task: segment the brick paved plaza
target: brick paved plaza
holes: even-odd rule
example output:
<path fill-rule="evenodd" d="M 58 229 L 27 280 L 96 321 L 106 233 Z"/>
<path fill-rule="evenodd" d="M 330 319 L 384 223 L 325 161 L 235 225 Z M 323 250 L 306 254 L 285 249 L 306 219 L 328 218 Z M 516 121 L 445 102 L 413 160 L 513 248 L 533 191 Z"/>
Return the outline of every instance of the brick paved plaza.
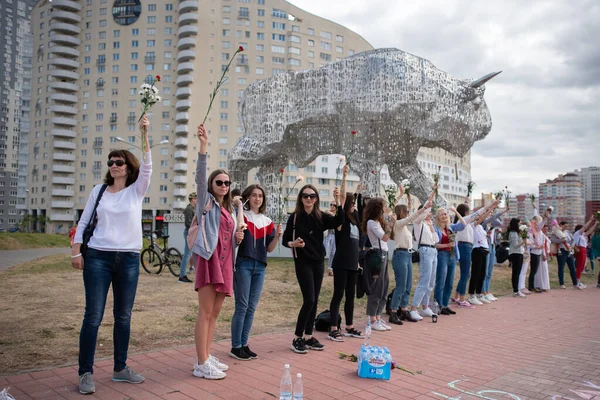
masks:
<path fill-rule="evenodd" d="M 298 355 L 289 350 L 293 333 L 264 335 L 250 339 L 251 348 L 259 354 L 259 360 L 240 362 L 228 357 L 229 341 L 218 342 L 213 353 L 231 366 L 224 381 L 209 381 L 193 377 L 191 373 L 196 354 L 192 346 L 130 356 L 130 365 L 148 379 L 141 385 L 111 382 L 112 360 L 97 361 L 95 374 L 96 394 L 87 398 L 113 399 L 278 399 L 279 383 L 284 363 L 291 363 L 292 373 L 303 372 L 305 399 L 471 399 L 600 399 L 600 289 L 591 287 L 583 291 L 555 289 L 548 293 L 532 295 L 525 299 L 508 297 L 473 310 L 458 310 L 457 316 L 441 317 L 436 325 L 429 320 L 393 328 L 391 332 L 373 332 L 373 344 L 388 346 L 398 364 L 410 370 L 423 372 L 413 376 L 405 372 L 393 371 L 391 381 L 360 380 L 356 374 L 356 363 L 338 359 L 336 352 L 357 353 L 360 343 L 359 339 L 348 340 L 344 343 L 332 343 L 320 332 L 317 337 L 326 345 L 325 351 Z M 10 392 L 17 400 L 78 398 L 76 366 L 68 366 L 0 378 L 0 388 L 11 386 Z M 290 310 L 290 318 L 294 318 L 296 310 Z M 322 299 L 322 309 L 328 299 Z"/>

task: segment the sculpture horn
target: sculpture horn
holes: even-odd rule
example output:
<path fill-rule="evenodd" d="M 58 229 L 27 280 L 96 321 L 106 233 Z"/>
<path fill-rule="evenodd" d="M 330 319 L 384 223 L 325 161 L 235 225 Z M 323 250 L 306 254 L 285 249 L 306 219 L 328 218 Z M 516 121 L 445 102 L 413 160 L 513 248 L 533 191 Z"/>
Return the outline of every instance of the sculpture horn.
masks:
<path fill-rule="evenodd" d="M 475 88 L 482 87 L 485 83 L 501 73 L 503 71 L 499 71 L 497 72 L 493 72 L 486 75 L 470 83 L 470 87 Z"/>

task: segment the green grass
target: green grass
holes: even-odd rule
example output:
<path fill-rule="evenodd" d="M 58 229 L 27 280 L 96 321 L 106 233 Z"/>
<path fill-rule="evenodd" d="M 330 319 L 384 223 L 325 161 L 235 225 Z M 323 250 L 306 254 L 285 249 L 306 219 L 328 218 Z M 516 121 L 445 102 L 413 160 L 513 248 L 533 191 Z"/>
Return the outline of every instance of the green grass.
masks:
<path fill-rule="evenodd" d="M 55 234 L 23 233 L 17 232 L 15 233 L 0 233 L 0 250 L 14 250 L 38 248 L 63 247 L 69 247 L 70 243 L 68 236 Z"/>

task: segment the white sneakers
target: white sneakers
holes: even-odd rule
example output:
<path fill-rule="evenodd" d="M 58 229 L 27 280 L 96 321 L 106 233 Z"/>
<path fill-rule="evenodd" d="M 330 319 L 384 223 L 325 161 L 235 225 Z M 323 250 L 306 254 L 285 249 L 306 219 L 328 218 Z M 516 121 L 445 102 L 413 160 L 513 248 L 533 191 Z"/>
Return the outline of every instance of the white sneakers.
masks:
<path fill-rule="evenodd" d="M 382 320 L 377 320 L 371 324 L 372 328 L 372 329 L 376 331 L 386 331 L 388 330 Z M 391 328 L 390 329 L 391 331 Z"/>
<path fill-rule="evenodd" d="M 519 291 L 520 292 L 517 292 L 513 293 L 513 297 L 515 297 L 526 298 L 527 296 Z"/>
<path fill-rule="evenodd" d="M 493 302 L 497 301 L 498 299 L 490 293 L 488 293 L 488 294 L 484 296 L 488 301 Z"/>
<path fill-rule="evenodd" d="M 224 379 L 226 375 L 224 371 L 227 371 L 229 367 L 225 364 L 220 362 L 215 356 L 209 355 L 209 357 L 204 364 L 200 365 L 197 360 L 194 366 L 193 375 L 197 377 L 214 380 Z"/>
<path fill-rule="evenodd" d="M 424 308 L 426 309 L 422 309 L 420 312 L 421 315 L 427 317 L 432 317 L 434 314 L 431 308 Z"/>
<path fill-rule="evenodd" d="M 482 295 L 478 295 L 477 298 L 481 303 L 485 304 L 489 304 L 492 302 L 486 298 L 486 297 Z"/>
<path fill-rule="evenodd" d="M 468 300 L 468 302 L 472 305 L 483 305 L 483 303 L 477 299 L 473 294 Z"/>
<path fill-rule="evenodd" d="M 419 321 L 420 321 L 424 318 L 416 311 L 410 311 L 410 315 L 412 319 Z"/>

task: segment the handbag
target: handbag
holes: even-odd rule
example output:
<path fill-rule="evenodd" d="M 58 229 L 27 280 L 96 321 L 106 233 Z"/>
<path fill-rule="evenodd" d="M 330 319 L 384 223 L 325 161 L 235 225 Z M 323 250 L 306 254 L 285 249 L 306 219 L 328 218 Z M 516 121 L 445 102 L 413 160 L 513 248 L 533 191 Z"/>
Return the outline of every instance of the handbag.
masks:
<path fill-rule="evenodd" d="M 419 252 L 418 249 L 420 245 L 423 231 L 424 227 L 422 227 L 421 232 L 417 245 L 417 249 L 415 251 L 413 248 L 413 252 L 411 254 L 412 259 L 412 263 L 418 263 L 420 260 Z M 414 224 L 413 227 L 413 239 L 416 239 L 414 235 Z"/>
<path fill-rule="evenodd" d="M 88 248 L 88 244 L 90 240 L 93 235 L 95 228 L 97 224 L 97 208 L 101 199 L 103 194 L 109 185 L 103 184 L 101 188 L 95 203 L 90 219 L 83 232 L 82 237 L 82 242 L 80 248 L 80 252 L 83 258 L 86 256 Z"/>
<path fill-rule="evenodd" d="M 200 228 L 196 214 L 192 220 L 192 221 L 188 230 L 188 235 L 186 239 L 187 240 L 188 248 L 192 249 L 195 243 Z M 206 205 L 204 210 L 202 214 L 202 219 L 212 207 L 212 202 L 213 201 L 209 200 Z"/>
<path fill-rule="evenodd" d="M 384 262 L 386 262 L 386 254 L 382 251 L 381 246 L 381 242 L 378 238 L 379 245 L 379 249 L 371 249 L 367 252 L 366 257 L 366 263 L 369 269 L 371 276 L 378 276 L 381 272 L 383 268 Z"/>

